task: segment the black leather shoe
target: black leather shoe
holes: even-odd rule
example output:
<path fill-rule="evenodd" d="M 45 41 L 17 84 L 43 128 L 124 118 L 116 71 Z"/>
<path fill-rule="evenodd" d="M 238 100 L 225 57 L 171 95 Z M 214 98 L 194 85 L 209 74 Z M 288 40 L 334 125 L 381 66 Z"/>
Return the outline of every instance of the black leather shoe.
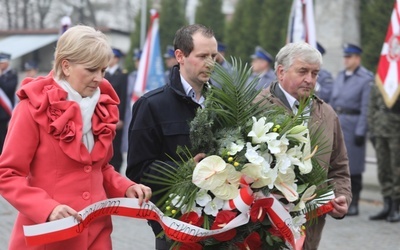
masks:
<path fill-rule="evenodd" d="M 355 205 L 351 204 L 348 210 L 347 215 L 348 216 L 355 216 L 359 214 L 358 207 L 359 206 Z"/>
<path fill-rule="evenodd" d="M 369 217 L 370 220 L 385 220 L 388 216 L 392 207 L 392 199 L 389 197 L 384 197 L 383 209 L 378 213 Z"/>
<path fill-rule="evenodd" d="M 400 204 L 400 200 L 393 200 L 392 202 L 392 206 L 389 214 L 387 218 L 386 217 L 386 221 L 391 222 L 400 222 L 400 213 L 399 208 Z"/>

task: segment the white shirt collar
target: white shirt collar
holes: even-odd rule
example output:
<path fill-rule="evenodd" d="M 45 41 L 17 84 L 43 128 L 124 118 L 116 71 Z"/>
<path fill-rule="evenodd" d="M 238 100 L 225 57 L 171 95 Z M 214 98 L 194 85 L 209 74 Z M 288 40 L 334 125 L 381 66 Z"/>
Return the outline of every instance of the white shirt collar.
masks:
<path fill-rule="evenodd" d="M 117 64 L 113 65 L 115 66 L 109 67 L 108 67 L 106 71 L 110 74 L 113 75 L 119 67 L 119 65 Z"/>
<path fill-rule="evenodd" d="M 291 108 L 293 108 L 293 106 L 295 105 L 296 101 L 298 105 L 298 101 L 292 96 L 287 92 L 284 90 L 280 84 L 280 82 L 278 85 L 280 89 L 281 89 L 285 96 Z"/>
<path fill-rule="evenodd" d="M 202 95 L 198 101 L 197 101 L 195 97 L 195 93 L 192 87 L 184 78 L 181 73 L 180 77 L 182 84 L 184 90 L 186 95 L 192 99 L 192 100 L 200 105 L 201 105 L 202 108 L 204 108 L 204 102 L 205 100 L 203 96 Z"/>

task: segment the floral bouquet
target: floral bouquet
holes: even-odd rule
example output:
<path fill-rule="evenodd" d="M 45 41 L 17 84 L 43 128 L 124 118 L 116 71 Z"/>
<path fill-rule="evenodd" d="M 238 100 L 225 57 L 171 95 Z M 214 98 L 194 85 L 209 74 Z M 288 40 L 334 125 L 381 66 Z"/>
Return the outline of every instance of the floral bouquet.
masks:
<path fill-rule="evenodd" d="M 193 229 L 200 228 L 208 231 L 193 241 L 174 241 L 173 249 L 301 249 L 304 238 L 304 226 L 307 220 L 316 219 L 321 213 L 320 206 L 328 202 L 328 197 L 332 192 L 332 186 L 327 184 L 327 173 L 314 158 L 319 146 L 324 144 L 319 140 L 321 134 L 312 139 L 306 125 L 307 119 L 301 111 L 308 105 L 305 101 L 301 104 L 297 115 L 290 114 L 282 107 L 274 106 L 265 99 L 256 98 L 261 91 L 255 91 L 258 78 L 247 84 L 251 71 L 233 58 L 232 63 L 232 72 L 227 72 L 217 64 L 213 77 L 222 87 L 218 88 L 211 86 L 207 87 L 205 108 L 199 109 L 195 118 L 190 125 L 191 148 L 177 148 L 178 152 L 181 157 L 180 161 L 174 161 L 175 167 L 164 163 L 159 163 L 156 169 L 162 176 L 149 176 L 146 181 L 164 185 L 165 188 L 155 193 L 165 193 L 164 198 L 157 204 L 166 215 L 193 225 Z M 196 164 L 193 159 L 193 155 L 202 152 L 206 153 L 206 157 Z"/>

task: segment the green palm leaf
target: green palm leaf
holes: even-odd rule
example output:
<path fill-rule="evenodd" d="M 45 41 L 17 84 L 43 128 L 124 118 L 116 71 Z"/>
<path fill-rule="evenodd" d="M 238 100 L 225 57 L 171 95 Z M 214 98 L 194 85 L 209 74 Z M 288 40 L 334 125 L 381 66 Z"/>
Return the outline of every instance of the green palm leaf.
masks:
<path fill-rule="evenodd" d="M 250 81 L 251 69 L 247 64 L 242 64 L 241 60 L 232 58 L 232 68 L 229 72 L 220 65 L 216 63 L 212 79 L 220 84 L 221 88 L 211 86 L 206 93 L 205 109 L 200 109 L 191 124 L 190 136 L 193 152 L 202 152 L 213 153 L 217 152 L 217 136 L 213 131 L 229 128 L 238 128 L 246 126 L 253 116 L 257 116 L 262 113 L 268 112 L 266 108 L 266 102 L 262 99 L 255 101 L 261 90 L 254 89 L 258 85 L 259 78 L 257 77 Z"/>

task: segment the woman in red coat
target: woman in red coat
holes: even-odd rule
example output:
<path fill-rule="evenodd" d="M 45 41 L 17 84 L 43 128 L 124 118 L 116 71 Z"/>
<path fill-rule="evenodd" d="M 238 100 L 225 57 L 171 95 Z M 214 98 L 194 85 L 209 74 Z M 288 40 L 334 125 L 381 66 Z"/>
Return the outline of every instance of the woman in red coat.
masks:
<path fill-rule="evenodd" d="M 113 167 L 108 163 L 113 154 L 112 141 L 115 135 L 119 100 L 110 83 L 102 78 L 112 56 L 112 51 L 105 35 L 87 26 L 79 25 L 68 29 L 60 38 L 57 44 L 53 71 L 46 77 L 26 78 L 17 94 L 20 100 L 13 113 L 0 161 L 0 194 L 19 211 L 9 244 L 10 250 L 35 249 L 112 249 L 111 240 L 112 225 L 110 216 L 103 216 L 91 222 L 79 236 L 66 240 L 36 247 L 28 247 L 25 243 L 22 225 L 31 225 L 60 219 L 72 215 L 78 220 L 82 219 L 77 212 L 89 205 L 108 198 L 121 197 L 139 198 L 139 204 L 151 197 L 151 190 L 146 186 L 132 182 L 115 171 Z"/>

